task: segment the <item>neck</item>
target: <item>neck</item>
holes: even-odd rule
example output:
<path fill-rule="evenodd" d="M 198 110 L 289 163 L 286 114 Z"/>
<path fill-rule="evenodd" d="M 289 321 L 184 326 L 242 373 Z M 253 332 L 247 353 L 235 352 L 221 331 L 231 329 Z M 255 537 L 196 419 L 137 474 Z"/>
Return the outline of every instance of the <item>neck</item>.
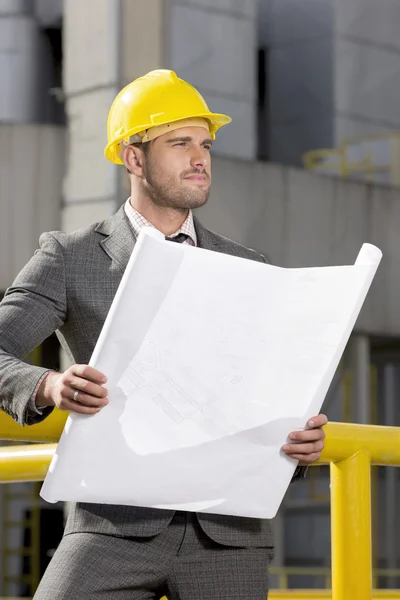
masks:
<path fill-rule="evenodd" d="M 182 225 L 186 219 L 189 213 L 189 209 L 178 209 L 166 207 L 162 207 L 155 205 L 151 199 L 146 197 L 135 195 L 132 190 L 130 201 L 130 204 L 158 230 L 166 236 L 169 236 L 176 232 Z"/>

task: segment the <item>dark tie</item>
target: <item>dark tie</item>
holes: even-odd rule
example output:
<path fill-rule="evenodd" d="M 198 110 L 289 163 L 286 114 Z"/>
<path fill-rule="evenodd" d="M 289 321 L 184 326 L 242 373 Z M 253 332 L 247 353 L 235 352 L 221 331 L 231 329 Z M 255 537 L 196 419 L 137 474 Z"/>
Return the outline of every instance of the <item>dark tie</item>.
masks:
<path fill-rule="evenodd" d="M 183 233 L 179 233 L 179 234 L 173 237 L 167 237 L 167 235 L 165 239 L 168 241 L 171 241 L 177 243 L 182 243 L 186 241 L 189 237 L 189 235 Z"/>

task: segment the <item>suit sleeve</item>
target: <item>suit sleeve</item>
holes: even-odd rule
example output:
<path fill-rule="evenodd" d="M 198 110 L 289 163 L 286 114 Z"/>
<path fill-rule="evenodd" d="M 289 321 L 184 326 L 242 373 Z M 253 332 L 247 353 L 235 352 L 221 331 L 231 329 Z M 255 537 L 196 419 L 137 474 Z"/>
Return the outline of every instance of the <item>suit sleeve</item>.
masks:
<path fill-rule="evenodd" d="M 0 407 L 21 425 L 33 424 L 42 420 L 51 412 L 51 408 L 36 410 L 34 406 L 34 399 L 38 386 L 49 370 L 44 368 L 30 365 L 22 360 L 65 322 L 67 310 L 66 300 L 65 269 L 62 248 L 54 234 L 48 233 L 40 236 L 40 247 L 16 278 L 13 284 L 7 291 L 3 300 L 0 304 Z"/>

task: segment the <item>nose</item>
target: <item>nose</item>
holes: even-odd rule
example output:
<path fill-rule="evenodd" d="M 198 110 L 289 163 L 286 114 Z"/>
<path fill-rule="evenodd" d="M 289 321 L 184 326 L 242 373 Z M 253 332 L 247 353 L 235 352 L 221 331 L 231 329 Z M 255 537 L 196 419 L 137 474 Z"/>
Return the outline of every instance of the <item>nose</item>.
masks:
<path fill-rule="evenodd" d="M 210 162 L 209 155 L 209 151 L 201 146 L 195 148 L 192 155 L 191 160 L 191 167 L 199 169 L 206 169 Z"/>

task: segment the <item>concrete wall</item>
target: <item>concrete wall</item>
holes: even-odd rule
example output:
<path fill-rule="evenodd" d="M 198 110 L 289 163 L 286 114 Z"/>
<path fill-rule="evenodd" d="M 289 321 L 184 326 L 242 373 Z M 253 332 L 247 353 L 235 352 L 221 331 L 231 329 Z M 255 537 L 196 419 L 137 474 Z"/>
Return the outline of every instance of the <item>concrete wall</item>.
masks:
<path fill-rule="evenodd" d="M 400 246 L 398 230 L 400 221 L 400 192 L 393 189 L 313 175 L 305 171 L 271 164 L 234 161 L 215 157 L 213 167 L 213 193 L 208 205 L 199 211 L 199 216 L 206 226 L 266 254 L 273 263 L 285 267 L 299 267 L 353 263 L 363 242 L 373 243 L 382 249 L 384 257 L 361 315 L 356 329 L 369 334 L 400 335 L 400 280 L 398 274 L 400 259 Z"/>
<path fill-rule="evenodd" d="M 347 137 L 370 134 L 398 129 L 400 125 L 399 82 L 400 73 L 398 24 L 400 17 L 400 4 L 394 0 L 309 0 L 300 2 L 296 0 L 259 0 L 259 45 L 269 48 L 269 66 L 267 80 L 269 92 L 269 157 L 276 162 L 298 165 L 304 152 L 315 148 L 336 147 Z"/>
<path fill-rule="evenodd" d="M 400 21 L 400 4 L 394 0 L 351 0 L 336 0 L 335 23 L 336 36 L 335 43 L 335 77 L 336 139 L 339 143 L 344 137 L 367 134 L 396 129 L 400 127 L 400 105 L 398 101 L 400 68 L 400 41 L 398 33 L 398 25 Z"/>
<path fill-rule="evenodd" d="M 257 0 L 171 0 L 165 28 L 167 56 L 172 69 L 176 70 L 179 76 L 196 86 L 206 99 L 212 111 L 229 114 L 233 120 L 231 126 L 221 131 L 214 148 L 216 153 L 228 156 L 249 159 L 255 158 L 257 147 L 256 100 Z"/>
<path fill-rule="evenodd" d="M 11 283 L 14 277 L 29 259 L 38 245 L 38 238 L 42 232 L 60 228 L 62 180 L 64 173 L 65 151 L 65 129 L 56 126 L 16 125 L 0 124 L 0 291 L 4 291 Z"/>
<path fill-rule="evenodd" d="M 78 228 L 82 222 L 94 220 L 93 215 L 103 218 L 112 213 L 115 207 L 117 184 L 115 167 L 106 161 L 103 156 L 103 150 L 106 144 L 106 127 L 108 111 L 120 85 L 119 81 L 120 65 L 118 61 L 119 32 L 121 23 L 117 14 L 118 0 L 89 0 L 83 3 L 78 0 L 64 0 L 64 59 L 63 86 L 66 99 L 65 106 L 68 125 L 68 156 L 66 177 L 64 183 L 64 208 L 62 218 L 63 229 L 68 231 Z"/>

